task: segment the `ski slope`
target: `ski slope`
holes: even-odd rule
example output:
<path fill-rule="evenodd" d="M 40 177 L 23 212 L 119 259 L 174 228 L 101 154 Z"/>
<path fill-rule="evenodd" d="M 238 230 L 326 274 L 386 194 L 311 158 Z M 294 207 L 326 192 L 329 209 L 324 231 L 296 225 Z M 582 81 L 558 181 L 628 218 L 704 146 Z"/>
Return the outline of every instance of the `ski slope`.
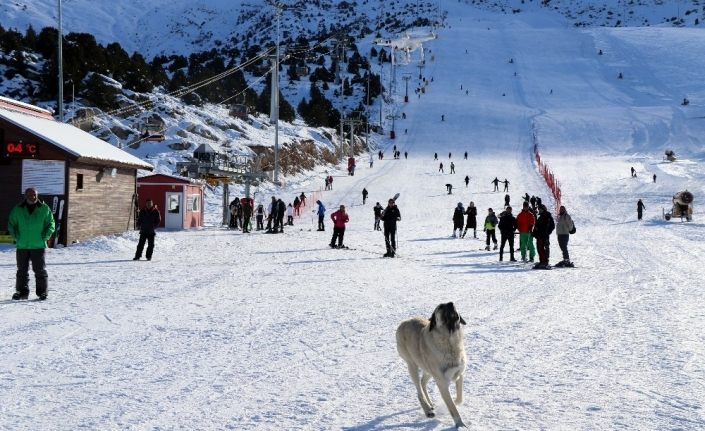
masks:
<path fill-rule="evenodd" d="M 408 117 L 396 123 L 398 140 L 385 142 L 385 158 L 369 168 L 367 156 L 360 157 L 354 178 L 335 171 L 334 190 L 322 193 L 329 213 L 343 203 L 351 215 L 344 241 L 352 250 L 329 250 L 331 221 L 324 232 L 316 232 L 310 205 L 283 235 L 243 234 L 215 227 L 218 210 L 209 213 L 213 226 L 198 231 L 158 233 L 153 261 L 132 262 L 137 236 L 131 233 L 48 251 L 50 294 L 48 302 L 1 300 L 0 421 L 1 429 L 152 429 L 321 430 L 448 429 L 454 424 L 432 383 L 429 389 L 438 409 L 436 419 L 424 418 L 405 367 L 396 354 L 394 332 L 400 321 L 413 316 L 428 316 L 439 302 L 454 301 L 464 320 L 468 365 L 461 416 L 470 429 L 703 429 L 705 317 L 700 257 L 705 255 L 703 140 L 703 91 L 692 77 L 705 61 L 679 49 L 686 38 L 692 46 L 705 47 L 705 35 L 694 30 L 648 28 L 579 30 L 541 14 L 494 15 L 449 2 L 449 24 L 431 44 L 423 74 L 430 82 L 423 95 L 395 108 Z M 533 131 L 545 160 L 563 184 L 563 201 L 578 227 L 569 244 L 575 269 L 535 271 L 520 263 L 498 262 L 497 252 L 485 252 L 482 240 L 451 238 L 453 207 L 475 201 L 482 221 L 488 207 L 501 209 L 504 193 L 492 193 L 492 178 L 508 179 L 514 208 L 525 192 L 550 200 L 532 158 Z M 399 192 L 399 258 L 385 259 L 382 233 L 373 231 L 372 206 Z M 692 223 L 661 220 L 661 207 L 668 207 L 671 194 L 686 188 L 695 194 L 696 216 Z M 283 190 L 261 188 L 257 197 L 283 196 L 286 200 L 322 187 L 324 171 L 290 180 Z M 14 281 L 14 249 L 0 248 L 0 263 L 9 299 Z M 667 164 L 661 160 L 664 148 L 673 147 L 681 160 Z M 646 205 L 644 221 L 636 222 L 636 201 L 641 197 Z M 409 153 L 409 159 L 391 160 L 392 144 Z M 418 69 L 412 64 L 398 70 L 418 77 Z M 561 255 L 553 237 L 551 263 Z M 370 192 L 367 205 L 360 204 L 363 186 Z M 433 153 L 445 164 L 446 174 L 440 174 Z M 639 171 L 636 180 L 628 176 L 631 165 Z M 678 106 L 685 92 L 692 105 Z M 454 184 L 453 195 L 445 194 L 446 183 Z M 468 188 L 461 182 L 465 175 L 472 177 Z M 452 159 L 457 174 L 447 174 Z"/>

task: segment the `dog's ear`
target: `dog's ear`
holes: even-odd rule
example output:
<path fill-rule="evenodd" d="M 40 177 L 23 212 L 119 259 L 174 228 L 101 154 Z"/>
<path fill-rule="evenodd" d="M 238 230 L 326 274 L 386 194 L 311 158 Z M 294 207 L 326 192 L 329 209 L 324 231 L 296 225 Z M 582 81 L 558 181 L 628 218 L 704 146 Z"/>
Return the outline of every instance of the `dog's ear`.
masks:
<path fill-rule="evenodd" d="M 434 329 L 436 325 L 435 318 L 435 310 L 434 312 L 429 319 L 430 321 L 429 332 L 433 330 Z"/>
<path fill-rule="evenodd" d="M 458 315 L 459 316 L 459 320 L 462 325 L 466 325 L 466 323 L 464 319 L 463 320 L 462 316 Z"/>

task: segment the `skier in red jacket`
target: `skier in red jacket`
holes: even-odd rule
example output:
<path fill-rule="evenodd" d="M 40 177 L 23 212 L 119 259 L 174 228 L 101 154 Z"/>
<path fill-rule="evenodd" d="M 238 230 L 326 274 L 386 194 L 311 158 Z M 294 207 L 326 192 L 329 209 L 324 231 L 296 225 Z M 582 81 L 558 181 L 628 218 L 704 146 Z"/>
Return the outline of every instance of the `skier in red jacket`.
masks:
<path fill-rule="evenodd" d="M 339 210 L 331 214 L 331 218 L 334 224 L 333 235 L 330 244 L 330 248 L 345 248 L 343 244 L 344 235 L 345 231 L 345 226 L 349 219 L 345 209 L 345 205 L 340 205 Z M 336 244 L 336 238 L 337 240 L 337 247 Z"/>

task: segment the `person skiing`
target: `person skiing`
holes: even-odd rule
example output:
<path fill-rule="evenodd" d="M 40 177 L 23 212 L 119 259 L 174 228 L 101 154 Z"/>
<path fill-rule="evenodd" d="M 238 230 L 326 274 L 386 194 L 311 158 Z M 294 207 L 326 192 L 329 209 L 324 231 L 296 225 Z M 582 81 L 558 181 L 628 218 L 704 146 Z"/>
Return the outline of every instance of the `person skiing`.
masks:
<path fill-rule="evenodd" d="M 497 177 L 495 177 L 495 179 L 490 182 L 493 184 L 494 184 L 494 190 L 492 190 L 496 192 L 499 191 L 498 185 L 500 181 L 499 181 Z"/>
<path fill-rule="evenodd" d="M 496 250 L 497 248 L 497 241 L 495 233 L 495 228 L 498 223 L 498 220 L 492 208 L 488 208 L 488 214 L 485 219 L 483 230 L 486 234 L 486 246 L 485 250 L 490 251 L 490 241 L 491 239 L 494 245 L 493 249 Z"/>
<path fill-rule="evenodd" d="M 324 180 L 325 184 L 325 190 L 330 190 L 329 178 L 327 175 Z"/>
<path fill-rule="evenodd" d="M 555 225 L 552 215 L 548 212 L 545 205 L 541 204 L 539 207 L 539 215 L 533 230 L 533 235 L 536 239 L 539 258 L 539 262 L 532 269 L 552 269 L 549 264 L 550 250 L 550 234 L 554 231 Z"/>
<path fill-rule="evenodd" d="M 306 196 L 304 192 L 302 192 L 299 197 L 301 205 L 302 206 L 306 206 Z"/>
<path fill-rule="evenodd" d="M 464 153 L 464 159 L 467 160 L 468 158 L 468 153 L 466 150 Z"/>
<path fill-rule="evenodd" d="M 533 242 L 533 238 L 531 234 L 535 221 L 534 213 L 529 209 L 529 202 L 524 201 L 522 211 L 516 216 L 517 228 L 519 235 L 520 249 L 522 261 L 526 261 L 527 248 L 529 252 L 529 260 L 533 262 L 536 253 Z"/>
<path fill-rule="evenodd" d="M 461 202 L 459 202 L 454 210 L 452 219 L 453 223 L 453 232 L 452 237 L 455 238 L 461 236 L 462 234 L 464 222 L 464 216 L 465 210 Z M 458 234 L 456 236 L 456 230 L 458 230 Z"/>
<path fill-rule="evenodd" d="M 300 209 L 301 203 L 298 196 L 295 196 L 293 203 L 294 214 L 297 216 L 300 216 Z"/>
<path fill-rule="evenodd" d="M 452 153 L 450 151 L 449 153 L 449 159 L 453 158 L 452 157 Z"/>
<path fill-rule="evenodd" d="M 363 188 L 362 193 L 363 206 L 366 202 L 366 201 L 368 194 L 368 190 L 367 192 L 366 188 Z"/>
<path fill-rule="evenodd" d="M 293 207 L 291 203 L 289 203 L 286 209 L 287 221 L 287 225 L 292 226 L 293 226 L 293 220 L 294 212 Z"/>
<path fill-rule="evenodd" d="M 570 261 L 568 249 L 568 245 L 570 234 L 575 232 L 575 227 L 571 217 L 564 206 L 560 206 L 558 219 L 556 223 L 556 232 L 559 246 L 562 252 L 563 260 L 555 265 L 557 267 L 574 267 L 574 264 Z"/>
<path fill-rule="evenodd" d="M 512 214 L 512 210 L 511 206 L 507 206 L 504 212 L 501 213 L 499 219 L 498 227 L 500 231 L 501 241 L 499 252 L 499 261 L 503 261 L 503 254 L 505 243 L 509 242 L 510 257 L 510 261 L 515 262 L 514 253 L 514 232 L 517 228 L 516 218 Z"/>
<path fill-rule="evenodd" d="M 265 212 L 263 204 L 259 204 L 256 210 L 256 230 L 259 231 L 263 230 L 264 228 L 263 222 L 264 218 Z"/>
<path fill-rule="evenodd" d="M 638 220 L 642 220 L 643 210 L 645 209 L 645 205 L 643 203 L 641 199 L 639 199 L 637 203 L 637 210 Z"/>
<path fill-rule="evenodd" d="M 55 232 L 55 221 L 50 207 L 39 199 L 37 190 L 31 186 L 25 190 L 23 201 L 15 206 L 10 212 L 8 220 L 8 230 L 10 235 L 16 243 L 16 258 L 17 266 L 15 290 L 11 300 L 27 300 L 29 293 L 29 266 L 31 262 L 35 278 L 35 292 L 40 300 L 46 300 L 48 292 L 48 276 L 45 259 L 46 243 Z M 151 258 L 151 249 L 148 248 L 148 252 Z M 153 247 L 153 234 L 151 243 Z"/>
<path fill-rule="evenodd" d="M 396 238 L 397 222 L 401 220 L 400 212 L 396 205 L 395 199 L 389 199 L 388 204 L 382 213 L 382 219 L 384 222 L 384 232 L 386 251 L 384 257 L 395 257 L 396 249 Z"/>
<path fill-rule="evenodd" d="M 438 156 L 437 152 L 435 153 L 434 154 L 434 160 L 438 160 Z"/>
<path fill-rule="evenodd" d="M 631 167 L 631 177 L 636 177 L 636 171 L 634 167 Z"/>
<path fill-rule="evenodd" d="M 507 192 L 508 190 L 509 182 L 505 177 L 505 180 L 503 182 L 504 186 L 504 190 L 503 191 Z"/>
<path fill-rule="evenodd" d="M 274 230 L 272 225 L 276 226 L 276 220 L 277 208 L 278 208 L 277 203 L 276 197 L 273 196 L 267 210 L 268 219 L 268 223 L 266 229 L 266 233 L 274 233 L 276 228 L 275 226 Z"/>
<path fill-rule="evenodd" d="M 529 201 L 533 211 L 536 212 L 536 197 L 532 195 Z"/>
<path fill-rule="evenodd" d="M 442 161 L 439 165 L 439 172 L 444 173 L 443 165 Z"/>
<path fill-rule="evenodd" d="M 241 217 L 240 213 L 241 209 L 241 204 L 239 198 L 236 198 L 232 200 L 229 206 L 230 212 L 230 220 L 229 227 L 235 229 L 239 228 L 238 222 Z"/>
<path fill-rule="evenodd" d="M 405 159 L 409 158 L 408 157 L 408 153 L 406 150 L 404 153 Z"/>
<path fill-rule="evenodd" d="M 465 179 L 464 180 L 466 185 L 466 189 L 468 187 L 470 179 L 470 177 L 466 175 Z"/>
<path fill-rule="evenodd" d="M 505 194 L 504 199 L 504 206 L 507 207 L 510 205 L 510 196 L 509 194 Z"/>
<path fill-rule="evenodd" d="M 452 194 L 452 188 L 453 188 L 452 184 L 446 184 L 446 186 L 448 194 Z"/>
<path fill-rule="evenodd" d="M 155 230 L 159 225 L 161 221 L 161 216 L 159 211 L 151 199 L 146 199 L 146 207 L 140 210 L 137 222 L 137 226 L 140 230 L 140 235 L 136 251 L 133 260 L 140 260 L 144 248 L 145 240 L 147 243 L 146 258 L 149 262 L 152 257 L 154 246 Z"/>
<path fill-rule="evenodd" d="M 318 231 L 325 231 L 324 220 L 326 208 L 325 207 L 321 202 L 320 200 L 317 200 L 316 203 L 318 206 L 317 210 L 318 220 Z"/>
<path fill-rule="evenodd" d="M 242 229 L 243 233 L 250 233 L 251 229 L 251 219 L 253 211 L 253 200 L 250 198 L 245 198 L 244 197 L 245 201 L 242 205 L 242 210 L 243 218 Z"/>
<path fill-rule="evenodd" d="M 373 208 L 373 210 L 375 219 L 374 226 L 374 230 L 378 231 L 381 230 L 380 226 L 380 222 L 382 215 L 383 209 L 384 209 L 378 201 Z"/>
<path fill-rule="evenodd" d="M 455 173 L 455 167 L 454 162 L 451 162 L 450 167 L 450 173 L 453 174 Z"/>
<path fill-rule="evenodd" d="M 331 175 L 328 176 L 329 190 L 333 190 L 332 188 L 333 180 L 333 176 Z"/>
<path fill-rule="evenodd" d="M 277 231 L 277 225 L 279 228 L 278 233 L 283 233 L 284 219 L 285 215 L 287 211 L 287 206 L 284 201 L 280 198 L 277 202 L 277 216 L 275 226 L 275 234 Z"/>
<path fill-rule="evenodd" d="M 655 174 L 653 174 L 653 183 L 656 183 L 657 175 Z"/>
<path fill-rule="evenodd" d="M 468 229 L 472 228 L 473 232 L 473 238 L 477 238 L 476 233 L 477 222 L 476 218 L 477 214 L 477 209 L 472 201 L 471 201 L 465 213 L 468 216 L 464 232 L 463 231 L 462 237 L 464 238 L 468 230 Z"/>
<path fill-rule="evenodd" d="M 444 114 L 442 114 L 441 117 L 441 121 L 445 121 L 444 118 Z"/>
<path fill-rule="evenodd" d="M 528 193 L 525 193 L 524 197 L 523 195 L 523 200 L 528 203 L 530 200 L 530 195 L 529 197 Z"/>
<path fill-rule="evenodd" d="M 334 224 L 333 235 L 331 239 L 330 246 L 332 248 L 344 248 L 343 242 L 346 224 L 349 220 L 349 217 L 345 210 L 345 206 L 340 204 L 339 210 L 331 214 L 331 218 Z M 337 247 L 336 244 L 336 239 L 337 241 Z"/>

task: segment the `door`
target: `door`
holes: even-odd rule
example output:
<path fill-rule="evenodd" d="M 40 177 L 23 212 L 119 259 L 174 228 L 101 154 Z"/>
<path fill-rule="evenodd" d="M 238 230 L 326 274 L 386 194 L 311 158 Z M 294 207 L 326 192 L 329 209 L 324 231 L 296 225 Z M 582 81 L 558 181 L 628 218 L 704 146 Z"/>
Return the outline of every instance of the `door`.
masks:
<path fill-rule="evenodd" d="M 167 192 L 166 195 L 165 227 L 167 229 L 183 229 L 183 216 L 182 193 L 171 193 Z"/>

